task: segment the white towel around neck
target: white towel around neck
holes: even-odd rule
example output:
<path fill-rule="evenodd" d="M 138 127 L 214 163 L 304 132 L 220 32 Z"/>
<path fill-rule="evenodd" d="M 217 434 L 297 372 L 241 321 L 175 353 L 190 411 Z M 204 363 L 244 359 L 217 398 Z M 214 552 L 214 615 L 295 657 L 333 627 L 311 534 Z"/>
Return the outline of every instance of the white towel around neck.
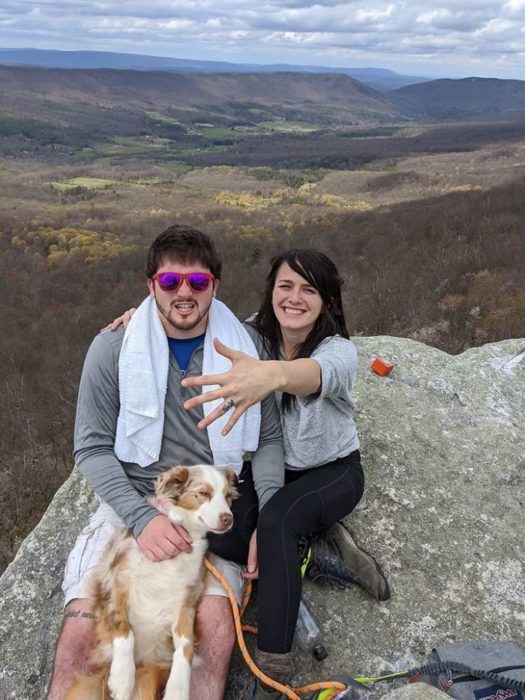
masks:
<path fill-rule="evenodd" d="M 122 461 L 136 463 L 145 468 L 159 459 L 164 425 L 164 406 L 167 388 L 169 361 L 169 348 L 166 335 L 153 298 L 148 296 L 140 305 L 130 321 L 124 337 L 119 359 L 119 373 L 120 407 L 115 442 L 115 454 Z M 239 473 L 242 467 L 244 452 L 254 452 L 258 447 L 261 417 L 260 404 L 256 404 L 245 412 L 227 436 L 222 436 L 221 431 L 230 414 L 223 415 L 206 429 L 215 466 L 229 466 Z M 227 371 L 232 363 L 214 350 L 212 339 L 216 336 L 227 346 L 244 352 L 257 358 L 258 354 L 252 340 L 235 315 L 220 300 L 214 299 L 210 308 L 204 342 L 202 374 L 217 374 Z M 224 400 L 220 399 L 203 405 L 205 417 Z M 217 387 L 203 387 L 204 392 Z"/>

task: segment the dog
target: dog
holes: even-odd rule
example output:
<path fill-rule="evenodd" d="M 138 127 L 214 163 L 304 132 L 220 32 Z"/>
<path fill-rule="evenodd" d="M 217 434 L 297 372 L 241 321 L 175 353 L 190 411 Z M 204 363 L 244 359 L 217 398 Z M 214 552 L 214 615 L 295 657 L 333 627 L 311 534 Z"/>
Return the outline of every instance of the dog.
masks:
<path fill-rule="evenodd" d="M 176 524 L 183 525 L 193 540 L 191 553 L 182 552 L 170 559 L 154 562 L 145 556 L 129 530 L 123 528 L 113 536 L 92 574 L 91 584 L 95 621 L 95 646 L 93 662 L 98 672 L 91 676 L 77 676 L 65 700 L 154 700 L 160 697 L 165 686 L 163 700 L 190 700 L 191 667 L 194 655 L 194 623 L 196 607 L 204 587 L 205 574 L 204 559 L 207 547 L 206 532 L 225 533 L 234 525 L 231 504 L 236 495 L 237 476 L 229 469 L 220 470 L 207 464 L 189 467 L 177 466 L 161 474 L 156 481 L 155 494 L 149 501 Z"/>

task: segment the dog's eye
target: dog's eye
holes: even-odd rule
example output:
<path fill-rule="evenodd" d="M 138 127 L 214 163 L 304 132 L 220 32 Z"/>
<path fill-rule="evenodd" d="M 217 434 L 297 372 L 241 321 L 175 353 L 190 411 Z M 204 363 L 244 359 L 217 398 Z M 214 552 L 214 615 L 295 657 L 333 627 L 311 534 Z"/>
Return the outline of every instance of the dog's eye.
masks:
<path fill-rule="evenodd" d="M 197 492 L 199 496 L 208 500 L 211 500 L 211 493 L 209 490 L 205 489 L 201 489 Z"/>

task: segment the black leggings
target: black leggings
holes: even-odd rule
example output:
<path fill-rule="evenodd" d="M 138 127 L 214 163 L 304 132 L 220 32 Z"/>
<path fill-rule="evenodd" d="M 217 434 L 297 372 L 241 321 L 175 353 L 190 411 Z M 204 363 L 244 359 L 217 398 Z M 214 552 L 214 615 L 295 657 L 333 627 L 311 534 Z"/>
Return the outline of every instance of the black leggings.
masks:
<path fill-rule="evenodd" d="M 364 480 L 359 451 L 356 450 L 346 457 L 313 469 L 298 471 L 286 470 L 286 484 L 268 501 L 259 514 L 257 534 L 259 573 L 258 594 L 258 648 L 265 652 L 284 653 L 291 649 L 297 618 L 302 586 L 299 553 L 299 539 L 325 529 L 354 509 L 363 494 Z"/>

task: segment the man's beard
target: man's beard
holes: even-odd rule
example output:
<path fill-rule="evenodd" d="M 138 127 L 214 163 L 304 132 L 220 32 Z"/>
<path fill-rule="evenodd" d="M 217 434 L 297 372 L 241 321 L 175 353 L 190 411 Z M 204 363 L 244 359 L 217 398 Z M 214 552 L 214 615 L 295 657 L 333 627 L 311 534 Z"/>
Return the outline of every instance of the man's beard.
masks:
<path fill-rule="evenodd" d="M 173 329 L 181 331 L 190 331 L 201 323 L 204 318 L 208 315 L 212 300 L 210 300 L 210 304 L 206 308 L 201 310 L 197 304 L 195 306 L 198 312 L 198 316 L 194 319 L 187 318 L 187 319 L 182 318 L 176 320 L 170 315 L 175 302 L 170 305 L 168 313 L 159 302 L 155 295 L 155 300 L 157 308 L 162 318 Z"/>

